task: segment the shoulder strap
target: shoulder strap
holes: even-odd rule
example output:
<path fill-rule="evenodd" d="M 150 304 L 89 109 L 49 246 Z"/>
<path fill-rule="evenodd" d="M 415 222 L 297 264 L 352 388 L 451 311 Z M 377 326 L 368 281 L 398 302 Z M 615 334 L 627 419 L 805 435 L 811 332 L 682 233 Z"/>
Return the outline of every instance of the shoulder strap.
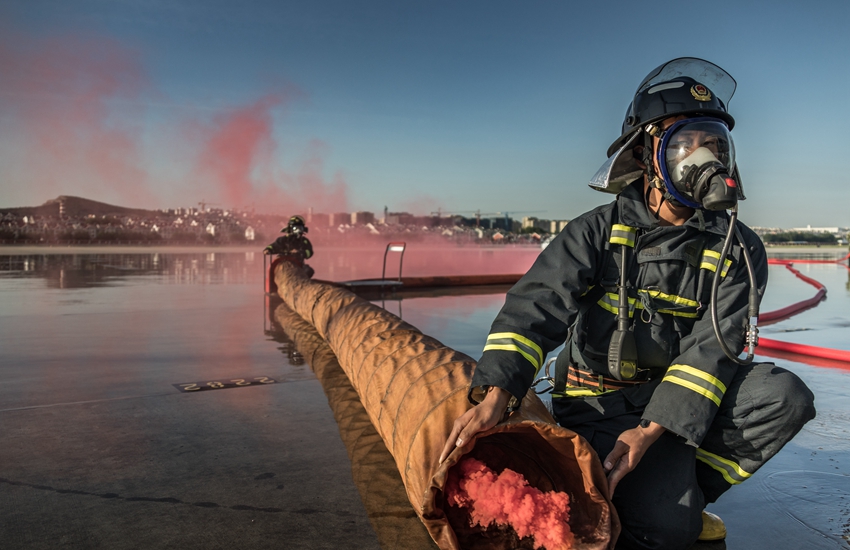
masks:
<path fill-rule="evenodd" d="M 582 299 L 576 319 L 583 318 L 587 311 L 601 299 L 611 287 L 617 285 L 619 274 L 619 267 L 615 255 L 619 255 L 620 246 L 614 246 L 612 251 L 612 244 L 624 244 L 634 247 L 637 234 L 637 229 L 619 223 L 619 214 L 616 202 L 615 204 L 612 217 L 614 221 L 611 227 L 611 232 L 604 244 L 604 256 L 596 272 L 592 284 Z M 571 352 L 573 331 L 571 326 L 566 339 L 565 346 L 556 358 L 553 393 L 563 393 L 566 387 L 566 383 L 569 367 L 572 361 Z"/>

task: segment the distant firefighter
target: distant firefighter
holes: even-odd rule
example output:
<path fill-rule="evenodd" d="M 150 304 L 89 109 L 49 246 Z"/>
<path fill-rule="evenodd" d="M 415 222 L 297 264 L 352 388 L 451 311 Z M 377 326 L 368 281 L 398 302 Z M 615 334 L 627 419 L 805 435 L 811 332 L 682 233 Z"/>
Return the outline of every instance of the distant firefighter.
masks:
<path fill-rule="evenodd" d="M 281 230 L 282 235 L 264 249 L 263 253 L 267 255 L 276 254 L 280 257 L 297 265 L 302 266 L 310 278 L 315 271 L 310 267 L 303 261 L 313 256 L 313 250 L 311 242 L 307 239 L 305 235 L 308 231 L 303 218 L 301 216 L 295 215 L 290 218 L 287 226 Z"/>

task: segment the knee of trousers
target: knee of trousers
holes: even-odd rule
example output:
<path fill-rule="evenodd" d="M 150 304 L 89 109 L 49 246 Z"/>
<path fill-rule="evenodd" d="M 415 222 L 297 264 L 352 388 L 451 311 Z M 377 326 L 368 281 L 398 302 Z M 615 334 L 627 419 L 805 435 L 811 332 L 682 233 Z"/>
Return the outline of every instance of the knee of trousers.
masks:
<path fill-rule="evenodd" d="M 687 507 L 675 502 L 667 506 L 647 507 L 635 518 L 621 516 L 622 526 L 622 531 L 616 547 L 626 549 L 657 549 L 662 550 L 689 549 L 697 539 L 702 529 L 702 507 Z"/>
<path fill-rule="evenodd" d="M 766 393 L 767 399 L 771 404 L 770 408 L 776 413 L 775 421 L 780 422 L 795 432 L 801 428 L 807 422 L 815 417 L 814 395 L 802 380 L 795 374 L 785 369 L 772 365 L 764 365 L 770 367 L 770 376 L 766 377 L 763 384 L 758 391 Z"/>

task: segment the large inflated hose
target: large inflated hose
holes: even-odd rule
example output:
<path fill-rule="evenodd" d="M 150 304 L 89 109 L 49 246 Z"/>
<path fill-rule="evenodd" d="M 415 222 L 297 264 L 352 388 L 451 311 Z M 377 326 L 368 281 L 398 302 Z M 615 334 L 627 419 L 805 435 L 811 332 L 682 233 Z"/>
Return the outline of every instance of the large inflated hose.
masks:
<path fill-rule="evenodd" d="M 478 548 L 515 548 L 518 541 L 516 534 L 501 527 L 473 527 L 461 520 L 457 509 L 448 505 L 443 492 L 449 471 L 465 454 L 482 461 L 497 472 L 508 468 L 520 473 L 539 490 L 567 492 L 570 497 L 570 528 L 576 538 L 575 549 L 612 549 L 620 528 L 615 511 L 605 496 L 607 484 L 599 459 L 586 441 L 572 431 L 557 426 L 543 403 L 530 391 L 520 411 L 511 414 L 505 421 L 454 451 L 442 465 L 437 461 L 455 419 L 471 406 L 466 396 L 475 362 L 467 356 L 445 346 L 395 316 L 341 288 L 307 279 L 293 266 L 283 261 L 274 271 L 278 292 L 285 304 L 311 324 L 332 349 L 393 458 L 404 483 L 408 499 L 435 542 L 443 549 Z"/>
<path fill-rule="evenodd" d="M 352 477 L 360 493 L 367 515 L 382 548 L 397 550 L 421 550 L 434 547 L 426 530 L 408 502 L 403 485 L 392 456 L 387 450 L 360 401 L 358 396 L 329 346 L 318 334 L 313 327 L 284 304 L 278 304 L 273 313 L 274 319 L 291 339 L 313 371 L 321 384 L 339 428 L 340 436 L 346 448 L 351 464 Z"/>

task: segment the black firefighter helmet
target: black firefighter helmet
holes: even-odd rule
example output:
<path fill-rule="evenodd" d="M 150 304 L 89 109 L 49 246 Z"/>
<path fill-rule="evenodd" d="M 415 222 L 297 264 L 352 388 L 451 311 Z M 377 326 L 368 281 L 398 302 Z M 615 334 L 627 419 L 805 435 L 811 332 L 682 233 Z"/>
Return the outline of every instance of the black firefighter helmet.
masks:
<path fill-rule="evenodd" d="M 286 232 L 296 234 L 307 233 L 308 229 L 305 225 L 305 221 L 300 215 L 295 215 L 290 218 L 286 227 L 281 230 L 281 232 Z"/>
<path fill-rule="evenodd" d="M 647 130 L 652 130 L 652 125 L 668 118 L 682 115 L 690 118 L 705 117 L 709 119 L 719 119 L 730 131 L 736 123 L 726 108 L 738 84 L 725 70 L 710 62 L 698 58 L 682 57 L 664 63 L 649 73 L 639 85 L 628 108 L 622 125 L 621 134 L 607 149 L 608 160 L 593 177 L 589 185 L 600 191 L 618 194 L 631 182 L 643 175 L 644 169 L 639 166 L 632 150 L 635 146 L 649 144 Z M 737 167 L 732 166 L 732 176 L 738 183 L 738 198 L 743 199 Z"/>

